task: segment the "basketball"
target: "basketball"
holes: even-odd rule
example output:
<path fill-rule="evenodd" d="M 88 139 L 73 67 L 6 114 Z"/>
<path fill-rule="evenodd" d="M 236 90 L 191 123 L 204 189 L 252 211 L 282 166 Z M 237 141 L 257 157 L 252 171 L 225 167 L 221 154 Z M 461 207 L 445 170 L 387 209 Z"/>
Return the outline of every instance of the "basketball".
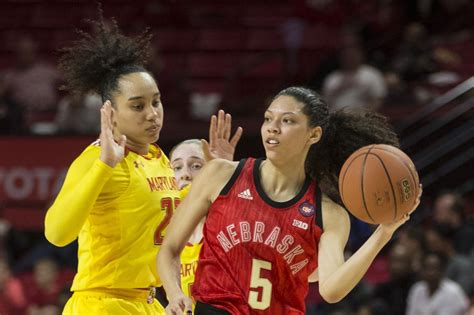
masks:
<path fill-rule="evenodd" d="M 353 153 L 345 162 L 340 172 L 339 179 L 339 189 L 342 200 L 349 212 L 362 221 L 372 224 L 384 224 L 397 221 L 412 209 L 415 204 L 419 191 L 419 178 L 413 162 L 404 152 L 393 146 L 381 144 L 375 144 L 361 148 Z"/>

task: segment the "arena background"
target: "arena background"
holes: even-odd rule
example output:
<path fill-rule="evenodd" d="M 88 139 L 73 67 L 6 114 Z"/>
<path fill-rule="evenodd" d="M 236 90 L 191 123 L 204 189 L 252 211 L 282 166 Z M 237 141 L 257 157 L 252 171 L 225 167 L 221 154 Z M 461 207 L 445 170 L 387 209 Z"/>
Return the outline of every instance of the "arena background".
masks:
<path fill-rule="evenodd" d="M 447 207 L 463 219 L 455 229 L 467 231 L 467 249 L 455 253 L 470 261 L 467 270 L 474 274 L 473 234 L 474 180 L 473 176 L 474 138 L 473 110 L 474 96 L 474 5 L 472 1 L 450 0 L 391 1 L 387 0 L 340 0 L 250 1 L 182 0 L 153 1 L 102 0 L 105 19 L 115 18 L 126 35 L 138 34 L 149 26 L 154 35 L 149 69 L 157 78 L 165 110 L 165 122 L 158 144 L 167 152 L 176 143 L 187 138 L 207 138 L 209 116 L 221 107 L 234 116 L 234 127 L 242 126 L 245 132 L 237 148 L 236 159 L 264 154 L 259 138 L 263 112 L 274 94 L 283 88 L 292 85 L 304 85 L 322 92 L 327 77 L 342 66 L 339 57 L 352 44 L 364 57 L 364 63 L 378 70 L 385 91 L 376 110 L 388 116 L 401 138 L 402 148 L 412 157 L 419 171 L 424 193 L 421 206 L 404 232 L 408 237 L 420 234 L 422 250 L 430 247 L 428 234 L 440 223 L 434 217 L 439 196 L 448 190 L 452 197 Z M 44 213 L 59 189 L 68 166 L 86 145 L 97 138 L 97 103 L 92 99 L 72 100 L 67 93 L 58 89 L 62 83 L 61 74 L 57 70 L 58 50 L 77 38 L 76 28 L 88 30 L 91 26 L 84 20 L 97 18 L 97 2 L 84 0 L 0 0 L 0 314 L 56 314 L 67 296 L 67 289 L 75 267 L 75 244 L 59 250 L 48 245 L 42 234 Z M 377 314 L 376 287 L 391 280 L 389 252 L 392 246 L 388 246 L 372 266 L 360 288 L 351 296 L 334 306 L 325 305 L 317 293 L 317 286 L 312 284 L 308 302 L 309 314 Z M 348 246 L 348 255 L 359 247 L 373 228 L 353 220 L 353 228 Z M 27 299 L 13 312 L 8 310 L 13 300 L 23 295 Z M 473 281 L 465 289 L 467 295 L 474 296 Z M 348 45 L 348 33 L 356 40 Z M 447 241 L 456 242 L 452 232 Z"/>

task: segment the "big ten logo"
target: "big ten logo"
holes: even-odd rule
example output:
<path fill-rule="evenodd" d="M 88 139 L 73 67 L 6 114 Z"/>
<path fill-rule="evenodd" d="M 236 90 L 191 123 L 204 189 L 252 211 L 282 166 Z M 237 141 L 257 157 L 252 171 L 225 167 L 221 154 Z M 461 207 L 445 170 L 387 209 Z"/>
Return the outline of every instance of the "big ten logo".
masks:
<path fill-rule="evenodd" d="M 400 187 L 402 195 L 402 202 L 409 200 L 412 196 L 412 192 L 413 193 L 411 185 L 408 179 L 402 179 L 400 183 Z"/>
<path fill-rule="evenodd" d="M 309 226 L 308 225 L 307 223 L 296 219 L 294 219 L 293 222 L 293 226 L 300 228 L 304 230 L 307 230 Z"/>
<path fill-rule="evenodd" d="M 13 167 L 11 168 L 0 168 L 0 195 L 1 199 L 12 200 L 47 200 L 55 196 L 60 189 L 66 174 L 66 168 L 57 169 L 49 167 L 35 167 L 31 168 L 19 167 Z"/>

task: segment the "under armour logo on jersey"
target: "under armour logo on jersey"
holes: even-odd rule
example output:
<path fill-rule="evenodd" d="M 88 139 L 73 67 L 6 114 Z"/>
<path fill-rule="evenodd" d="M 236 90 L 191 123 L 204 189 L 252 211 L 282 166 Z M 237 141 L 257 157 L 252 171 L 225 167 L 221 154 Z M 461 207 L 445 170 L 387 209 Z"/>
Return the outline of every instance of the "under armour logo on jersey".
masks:
<path fill-rule="evenodd" d="M 237 195 L 240 199 L 241 198 L 249 200 L 253 200 L 253 198 L 250 192 L 250 189 L 247 189 L 243 191 Z"/>
<path fill-rule="evenodd" d="M 139 168 L 139 166 L 144 167 L 144 165 L 142 161 L 135 161 L 133 162 L 136 168 Z"/>

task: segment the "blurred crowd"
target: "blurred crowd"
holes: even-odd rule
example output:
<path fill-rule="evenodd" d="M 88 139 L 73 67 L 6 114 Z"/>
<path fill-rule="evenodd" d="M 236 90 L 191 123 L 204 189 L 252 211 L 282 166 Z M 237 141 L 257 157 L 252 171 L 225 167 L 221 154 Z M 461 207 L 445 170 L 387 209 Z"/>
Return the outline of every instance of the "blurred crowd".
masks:
<path fill-rule="evenodd" d="M 279 25 L 285 48 L 281 53 L 285 61 L 278 89 L 288 85 L 303 84 L 320 91 L 328 101 L 331 108 L 360 107 L 391 113 L 404 106 L 419 110 L 437 96 L 473 74 L 466 69 L 466 63 L 474 64 L 453 47 L 458 43 L 474 43 L 474 2 L 467 0 L 368 1 L 318 0 L 298 0 L 289 5 L 294 15 Z M 400 230 L 381 256 L 377 258 L 366 277 L 345 300 L 331 305 L 324 303 L 318 293 L 317 285 L 312 285 L 307 301 L 309 314 L 406 315 L 429 314 L 474 314 L 474 226 L 472 210 L 461 196 L 451 191 L 442 191 L 430 202 L 424 201 L 409 223 Z M 96 95 L 71 95 L 61 90 L 62 76 L 56 66 L 39 53 L 41 42 L 28 33 L 22 33 L 14 41 L 14 58 L 8 67 L 0 68 L 0 135 L 98 135 L 102 99 Z M 47 243 L 41 231 L 19 231 L 0 218 L 0 315 L 23 314 L 34 315 L 59 314 L 70 293 L 69 289 L 77 262 L 75 244 L 59 249 Z M 188 83 L 185 75 L 162 60 L 159 43 L 152 47 L 149 68 L 157 78 L 165 100 L 165 113 L 176 113 L 180 119 L 200 118 L 220 104 L 234 104 L 236 93 L 228 93 L 232 86 L 226 88 L 227 94 L 200 94 Z M 313 25 L 321 23 L 339 30 L 334 48 L 324 56 L 317 56 L 321 61 L 308 71 L 305 61 L 300 53 L 307 40 L 318 42 L 318 36 L 309 39 L 304 34 Z M 362 244 L 374 227 L 353 219 L 347 257 Z M 180 12 L 178 21 L 185 25 L 185 12 Z M 259 101 L 265 98 L 266 90 L 262 84 Z M 253 112 L 235 110 L 239 114 L 254 116 Z M 268 15 L 272 13 L 272 5 L 268 4 Z M 236 95 L 249 102 L 245 95 Z"/>
<path fill-rule="evenodd" d="M 283 50 L 281 55 L 285 61 L 276 90 L 291 84 L 304 84 L 322 92 L 334 109 L 347 106 L 362 107 L 378 110 L 382 107 L 410 106 L 416 108 L 424 105 L 446 89 L 460 82 L 471 74 L 472 61 L 464 57 L 462 43 L 473 43 L 472 37 L 474 4 L 468 0 L 369 1 L 315 0 L 297 0 L 288 5 L 288 12 L 294 13 L 275 27 L 280 30 Z M 30 34 L 22 33 L 15 35 L 11 66 L 0 69 L 0 134 L 97 134 L 101 99 L 95 95 L 72 96 L 58 89 L 62 82 L 61 75 L 54 64 L 49 63 L 52 59 L 38 53 L 41 43 Z M 187 69 L 178 70 L 161 58 L 160 47 L 164 46 L 159 37 L 151 50 L 150 69 L 158 79 L 166 102 L 172 112 L 186 113 L 180 118 L 199 118 L 219 105 L 236 103 L 234 97 L 246 99 L 246 95 L 239 95 L 231 92 L 239 83 L 231 80 L 224 90 L 204 94 L 194 90 L 185 74 Z M 303 58 L 302 52 L 305 47 L 318 46 L 335 48 L 324 56 L 316 55 Z M 260 91 L 260 103 L 264 94 L 273 95 L 275 91 L 268 91 L 263 84 L 256 89 Z M 324 37 L 325 27 L 336 30 L 335 38 Z M 306 62 L 308 58 L 321 61 L 308 71 Z M 449 49 L 458 43 L 462 44 L 459 49 Z M 185 6 L 179 16 L 187 16 Z M 268 5 L 268 15 L 272 14 L 272 7 Z M 236 113 L 245 112 L 238 108 L 233 108 Z M 254 104 L 248 104 L 248 108 L 253 108 Z M 317 41 L 334 41 L 329 43 Z"/>
<path fill-rule="evenodd" d="M 472 213 L 468 213 L 462 197 L 451 191 L 441 191 L 430 205 L 425 204 L 414 213 L 412 219 L 397 232 L 394 238 L 381 255 L 375 261 L 364 278 L 344 300 L 335 304 L 323 303 L 317 292 L 317 285 L 312 286 L 312 294 L 308 299 L 308 314 L 347 315 L 374 315 L 461 314 L 474 314 L 474 225 Z M 363 225 L 362 232 L 353 221 L 347 257 L 370 235 L 369 231 L 373 226 Z"/>

